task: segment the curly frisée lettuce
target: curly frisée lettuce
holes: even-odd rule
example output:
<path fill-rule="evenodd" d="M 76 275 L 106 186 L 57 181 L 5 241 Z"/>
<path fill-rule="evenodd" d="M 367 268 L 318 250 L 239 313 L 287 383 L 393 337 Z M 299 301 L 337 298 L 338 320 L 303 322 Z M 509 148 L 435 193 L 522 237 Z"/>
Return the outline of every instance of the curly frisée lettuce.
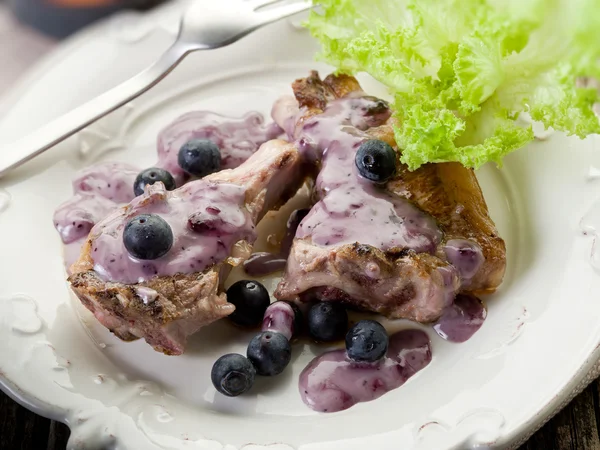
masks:
<path fill-rule="evenodd" d="M 394 97 L 394 109 L 398 124 L 395 128 L 396 141 L 402 150 L 401 160 L 412 170 L 425 163 L 456 161 L 474 169 L 489 161 L 500 164 L 503 156 L 534 140 L 533 130 L 517 120 L 522 112 L 548 127 L 581 137 L 600 132 L 599 122 L 592 109 L 599 96 L 596 90 L 577 86 L 575 81 L 582 76 L 598 77 L 600 73 L 600 0 L 315 0 L 320 6 L 312 13 L 307 24 L 312 34 L 322 42 L 322 59 L 346 73 L 366 72 L 389 87 Z"/>

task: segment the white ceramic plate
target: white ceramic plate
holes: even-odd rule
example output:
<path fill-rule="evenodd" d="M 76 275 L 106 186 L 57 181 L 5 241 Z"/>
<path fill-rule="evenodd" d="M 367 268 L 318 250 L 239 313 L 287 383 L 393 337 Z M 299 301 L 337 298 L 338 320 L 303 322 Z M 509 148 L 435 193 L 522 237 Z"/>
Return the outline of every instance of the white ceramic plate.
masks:
<path fill-rule="evenodd" d="M 467 343 L 456 345 L 441 340 L 429 328 L 434 356 L 432 363 L 402 387 L 372 402 L 360 404 L 344 412 L 326 415 L 313 412 L 303 404 L 297 390 L 298 374 L 315 353 L 307 343 L 295 346 L 293 366 L 278 379 L 259 382 L 251 395 L 233 400 L 217 395 L 208 378 L 212 364 L 221 353 L 244 350 L 248 337 L 223 324 L 211 325 L 192 338 L 187 354 L 178 358 L 159 355 L 142 342 L 121 343 L 102 327 L 70 296 L 63 269 L 60 240 L 50 221 L 55 207 L 71 195 L 70 180 L 78 169 L 100 159 L 133 161 L 141 166 L 154 162 L 156 132 L 179 114 L 192 109 L 209 109 L 236 116 L 252 108 L 267 113 L 276 96 L 290 91 L 290 82 L 315 67 L 325 73 L 328 68 L 312 61 L 317 46 L 307 33 L 287 21 L 260 31 L 228 48 L 193 55 L 156 89 L 0 182 L 0 375 L 4 391 L 38 413 L 66 422 L 72 430 L 69 448 L 164 449 L 319 449 L 421 449 L 514 448 L 599 374 L 600 304 L 596 298 L 600 288 L 600 251 L 594 250 L 595 229 L 600 226 L 600 170 L 596 136 L 585 141 L 554 135 L 508 157 L 502 170 L 486 165 L 478 174 L 494 219 L 507 244 L 509 269 L 501 291 L 488 301 L 489 315 L 482 329 Z M 123 15 L 74 39 L 42 64 L 8 101 L 13 107 L 0 124 L 0 140 L 4 144 L 135 73 L 173 40 L 178 4 L 145 16 Z M 377 95 L 379 88 L 366 80 L 365 88 Z"/>

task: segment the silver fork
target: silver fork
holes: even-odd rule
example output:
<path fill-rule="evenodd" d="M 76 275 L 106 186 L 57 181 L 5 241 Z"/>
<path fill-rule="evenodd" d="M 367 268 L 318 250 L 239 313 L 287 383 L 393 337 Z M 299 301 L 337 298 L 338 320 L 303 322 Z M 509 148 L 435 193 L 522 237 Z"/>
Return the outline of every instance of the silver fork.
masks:
<path fill-rule="evenodd" d="M 311 0 L 305 0 L 294 3 L 284 4 L 279 0 L 196 0 L 183 14 L 177 40 L 154 64 L 139 74 L 92 100 L 56 119 L 24 138 L 12 144 L 0 147 L 0 177 L 52 147 L 149 90 L 165 77 L 189 54 L 196 51 L 213 49 L 229 45 L 261 27 L 268 24 L 311 8 Z"/>

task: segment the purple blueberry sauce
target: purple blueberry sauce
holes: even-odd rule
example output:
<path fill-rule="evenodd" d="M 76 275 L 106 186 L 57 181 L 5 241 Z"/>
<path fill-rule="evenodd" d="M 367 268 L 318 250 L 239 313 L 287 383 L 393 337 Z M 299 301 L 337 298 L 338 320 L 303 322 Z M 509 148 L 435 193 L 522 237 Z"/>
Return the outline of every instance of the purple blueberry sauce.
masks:
<path fill-rule="evenodd" d="M 377 399 L 386 393 L 403 385 L 407 380 L 429 364 L 432 358 L 429 338 L 426 333 L 419 330 L 403 330 L 391 336 L 387 353 L 383 359 L 375 363 L 358 363 L 348 359 L 345 350 L 338 350 L 325 353 L 315 358 L 302 372 L 299 379 L 299 389 L 302 399 L 311 409 L 321 412 L 338 412 L 349 408 L 358 403 Z"/>
<path fill-rule="evenodd" d="M 261 144 L 282 134 L 282 129 L 274 123 L 266 126 L 263 116 L 257 112 L 250 112 L 238 119 L 225 117 L 211 112 L 202 111 L 189 113 L 180 117 L 162 131 L 158 138 L 158 161 L 156 165 L 171 171 L 179 187 L 186 182 L 188 178 L 177 163 L 177 154 L 180 147 L 188 140 L 195 138 L 205 138 L 213 140 L 220 148 L 222 157 L 221 165 L 224 169 L 237 167 L 256 151 Z M 103 162 L 82 170 L 73 181 L 74 196 L 58 207 L 54 215 L 54 224 L 64 244 L 69 246 L 65 261 L 68 268 L 74 261 L 73 256 L 78 253 L 75 242 L 79 242 L 79 248 L 94 225 L 118 207 L 134 199 L 133 186 L 136 177 L 141 169 L 121 162 Z M 151 273 L 158 269 L 154 266 L 147 265 L 145 271 Z M 208 221 L 204 221 L 199 226 L 210 225 Z M 187 271 L 193 271 L 190 266 Z"/>
<path fill-rule="evenodd" d="M 135 196 L 133 192 L 133 188 L 134 182 L 139 172 L 139 169 L 131 165 L 119 162 L 103 162 L 82 170 L 74 180 L 72 184 L 74 193 L 85 193 L 94 194 L 117 203 L 126 203 L 132 200 Z"/>
<path fill-rule="evenodd" d="M 94 269 L 102 279 L 132 284 L 146 280 L 160 274 L 166 276 L 182 273 L 200 272 L 209 266 L 227 258 L 233 245 L 240 240 L 253 241 L 255 237 L 254 226 L 251 216 L 245 206 L 246 188 L 235 184 L 217 183 L 197 179 L 174 191 L 167 191 L 161 182 L 146 188 L 146 194 L 135 198 L 126 209 L 117 209 L 108 217 L 103 219 L 95 233 L 92 255 L 95 264 Z M 171 227 L 174 237 L 174 241 L 168 257 L 150 261 L 138 260 L 128 253 L 123 242 L 123 232 L 127 222 L 140 213 L 149 214 L 159 214 Z M 213 226 L 218 222 L 219 226 Z"/>
<path fill-rule="evenodd" d="M 325 247 L 359 242 L 385 251 L 392 248 L 412 249 L 416 251 L 433 253 L 441 240 L 442 234 L 434 219 L 406 200 L 390 194 L 375 184 L 361 177 L 354 163 L 356 153 L 361 144 L 370 138 L 364 131 L 371 127 L 382 125 L 390 116 L 390 111 L 385 102 L 372 97 L 360 96 L 349 96 L 330 102 L 323 113 L 308 119 L 296 133 L 296 138 L 309 159 L 315 158 L 321 161 L 321 168 L 315 184 L 315 191 L 318 201 L 298 228 L 296 237 L 301 238 L 311 237 L 312 243 Z"/>
<path fill-rule="evenodd" d="M 185 114 L 177 119 L 160 133 L 157 140 L 158 155 L 159 159 L 157 166 L 171 172 L 179 187 L 189 178 L 178 163 L 178 152 L 185 143 L 193 139 L 208 139 L 215 143 L 221 150 L 221 169 L 228 169 L 237 167 L 250 157 L 264 142 L 274 139 L 282 135 L 283 130 L 274 123 L 267 125 L 262 114 L 255 112 L 249 112 L 240 119 L 232 119 L 209 111 L 200 111 Z"/>
<path fill-rule="evenodd" d="M 293 242 L 299 224 L 308 213 L 309 209 L 301 209 L 293 212 L 288 220 L 286 228 L 286 233 L 281 242 L 279 253 L 260 252 L 254 253 L 248 260 L 244 262 L 244 269 L 247 274 L 253 277 L 261 277 L 275 272 L 282 271 L 285 267 Z"/>
<path fill-rule="evenodd" d="M 295 332 L 294 327 L 295 314 L 291 304 L 284 302 L 275 302 L 268 307 L 265 313 L 262 325 L 261 331 L 272 331 L 282 333 L 289 341 Z"/>
<path fill-rule="evenodd" d="M 455 298 L 453 303 L 444 310 L 440 319 L 434 324 L 433 328 L 440 337 L 451 342 L 460 343 L 464 342 L 471 338 L 482 326 L 487 315 L 487 311 L 481 300 L 472 295 L 466 294 L 458 294 Z"/>
<path fill-rule="evenodd" d="M 53 218 L 55 227 L 59 233 L 64 244 L 69 244 L 85 238 L 96 223 L 117 207 L 116 203 L 101 196 L 91 193 L 76 193 L 73 197 L 63 204 L 56 210 Z"/>
<path fill-rule="evenodd" d="M 59 206 L 54 215 L 53 219 L 55 227 L 59 233 L 64 244 L 70 244 L 87 236 L 93 225 L 122 203 L 128 202 L 134 198 L 133 189 L 133 184 L 138 172 L 133 166 L 118 162 L 107 162 L 98 164 L 81 171 L 72 183 L 74 196 Z"/>
<path fill-rule="evenodd" d="M 472 241 L 461 239 L 454 239 L 446 242 L 443 249 L 447 260 L 451 264 L 457 269 L 460 275 L 462 283 L 462 287 L 468 287 L 472 279 L 479 270 L 485 261 L 482 251 L 478 244 Z"/>

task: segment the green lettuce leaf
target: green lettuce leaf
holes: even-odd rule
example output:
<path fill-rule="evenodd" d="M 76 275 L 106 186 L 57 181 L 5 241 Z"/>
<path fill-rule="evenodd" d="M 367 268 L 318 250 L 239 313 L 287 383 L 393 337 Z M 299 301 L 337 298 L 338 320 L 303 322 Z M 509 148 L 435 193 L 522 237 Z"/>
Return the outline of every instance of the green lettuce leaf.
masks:
<path fill-rule="evenodd" d="M 600 0 L 316 0 L 320 6 L 311 15 L 307 25 L 311 32 L 322 44 L 321 58 L 344 73 L 366 72 L 389 87 L 394 99 L 394 111 L 399 124 L 394 131 L 402 152 L 401 159 L 411 170 L 430 162 L 457 161 L 468 167 L 477 168 L 490 160 L 500 164 L 505 155 L 524 146 L 535 138 L 532 129 L 516 119 L 523 113 L 551 128 L 581 137 L 600 132 L 600 125 L 592 107 L 598 100 L 598 91 L 576 85 L 576 80 L 583 76 L 600 77 Z"/>

